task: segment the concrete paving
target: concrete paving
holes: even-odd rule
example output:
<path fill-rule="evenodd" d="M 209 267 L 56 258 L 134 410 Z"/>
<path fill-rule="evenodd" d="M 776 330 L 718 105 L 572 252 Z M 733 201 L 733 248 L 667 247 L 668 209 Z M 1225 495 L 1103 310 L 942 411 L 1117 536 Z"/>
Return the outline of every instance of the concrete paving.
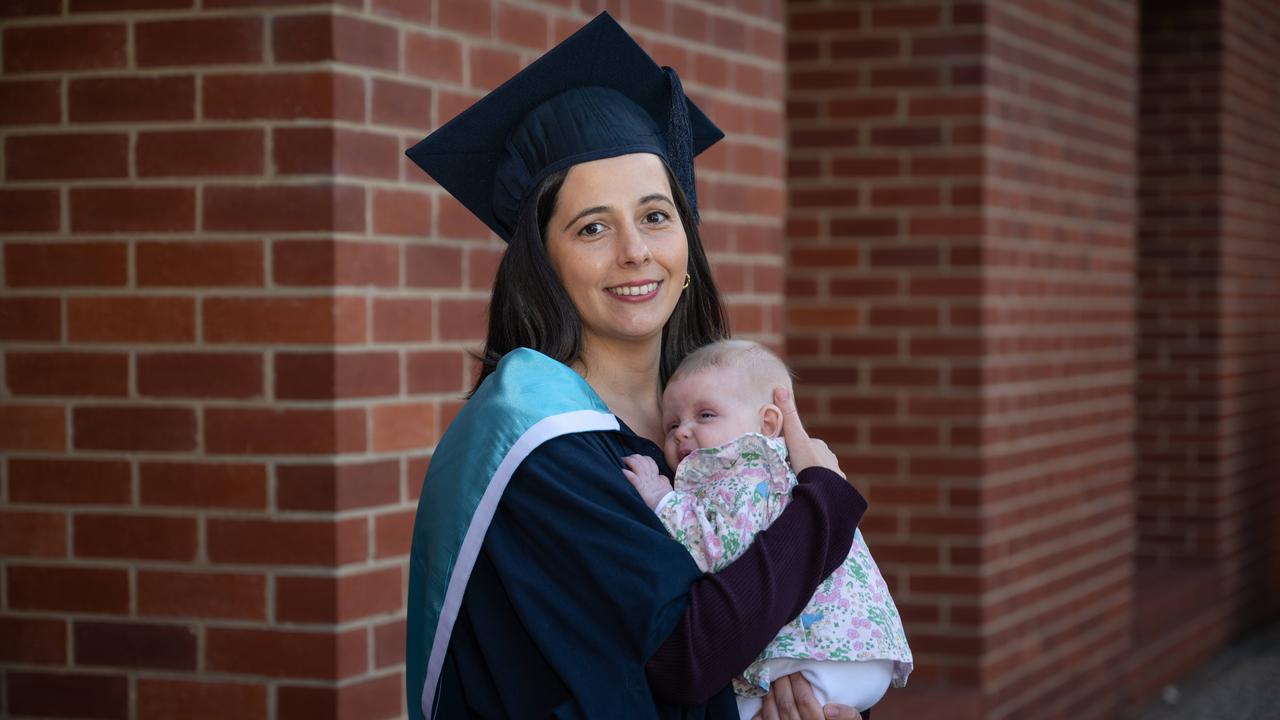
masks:
<path fill-rule="evenodd" d="M 1197 671 L 1184 682 L 1165 688 L 1162 699 L 1153 704 L 1138 720 L 1280 720 L 1280 622 L 1238 641 Z"/>

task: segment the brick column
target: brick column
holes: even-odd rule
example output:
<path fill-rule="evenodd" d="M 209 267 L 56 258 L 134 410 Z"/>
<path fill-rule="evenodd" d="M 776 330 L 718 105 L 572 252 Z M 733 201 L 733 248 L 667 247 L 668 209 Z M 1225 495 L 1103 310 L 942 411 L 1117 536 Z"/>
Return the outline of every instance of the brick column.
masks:
<path fill-rule="evenodd" d="M 876 717 L 1103 717 L 1118 703 L 1123 673 L 1116 669 L 1128 650 L 1132 599 L 1132 444 L 1136 15 L 1126 3 L 867 2 L 854 4 L 814 1 L 788 3 L 790 162 L 788 341 L 816 432 L 836 441 L 846 467 L 869 487 L 871 508 L 863 527 L 906 619 L 918 666 L 913 690 L 889 693 Z"/>
<path fill-rule="evenodd" d="M 1185 675 L 1219 649 L 1233 634 L 1280 612 L 1276 582 L 1280 559 L 1274 530 L 1280 517 L 1276 479 L 1280 393 L 1274 288 L 1280 261 L 1273 238 L 1280 229 L 1280 126 L 1275 92 L 1280 51 L 1270 39 L 1280 28 L 1280 16 L 1270 4 L 1243 2 L 1145 2 L 1142 7 L 1141 213 L 1139 259 L 1139 405 L 1137 489 L 1138 551 L 1138 618 L 1132 676 L 1136 698 L 1148 696 L 1170 679 Z"/>
<path fill-rule="evenodd" d="M 400 154 L 403 150 L 607 6 L 663 62 L 680 68 L 692 95 L 730 134 L 699 163 L 705 238 L 739 331 L 779 347 L 782 339 L 783 31 L 780 2 L 580 3 L 479 0 L 340 0 L 308 3 L 262 0 L 32 0 L 0 6 L 0 123 L 3 386 L 0 393 L 0 669 L 4 715 L 107 717 L 378 718 L 403 715 L 403 586 L 413 510 L 431 447 L 461 404 L 502 244 Z"/>

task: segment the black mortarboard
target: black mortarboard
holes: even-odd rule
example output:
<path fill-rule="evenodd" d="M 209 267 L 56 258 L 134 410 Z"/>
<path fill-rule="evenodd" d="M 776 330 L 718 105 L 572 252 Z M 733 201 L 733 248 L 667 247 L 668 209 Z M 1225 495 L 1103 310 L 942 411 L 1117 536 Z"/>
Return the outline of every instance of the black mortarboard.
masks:
<path fill-rule="evenodd" d="M 526 194 L 551 173 L 578 163 L 637 152 L 651 152 L 665 159 L 697 212 L 692 158 L 723 137 L 723 133 L 684 95 L 679 78 L 671 68 L 660 68 L 606 11 L 405 153 L 504 240 L 509 240 Z"/>

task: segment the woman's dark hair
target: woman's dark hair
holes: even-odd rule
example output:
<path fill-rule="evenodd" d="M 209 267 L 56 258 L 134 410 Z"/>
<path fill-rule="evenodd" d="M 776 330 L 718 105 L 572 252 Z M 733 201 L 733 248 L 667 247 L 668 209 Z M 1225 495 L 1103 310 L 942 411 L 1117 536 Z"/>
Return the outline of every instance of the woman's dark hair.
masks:
<path fill-rule="evenodd" d="M 548 176 L 523 204 L 515 229 L 497 271 L 490 304 L 488 331 L 479 374 L 472 395 L 505 354 L 519 347 L 531 348 L 568 365 L 579 359 L 581 351 L 581 320 L 569 296 L 552 267 L 546 249 L 544 230 L 555 208 L 558 193 L 569 171 L 565 169 Z M 659 384 L 664 385 L 685 355 L 705 344 L 729 337 L 729 327 L 696 226 L 692 222 L 692 207 L 668 167 L 665 171 L 688 242 L 689 287 L 684 290 L 663 330 Z"/>

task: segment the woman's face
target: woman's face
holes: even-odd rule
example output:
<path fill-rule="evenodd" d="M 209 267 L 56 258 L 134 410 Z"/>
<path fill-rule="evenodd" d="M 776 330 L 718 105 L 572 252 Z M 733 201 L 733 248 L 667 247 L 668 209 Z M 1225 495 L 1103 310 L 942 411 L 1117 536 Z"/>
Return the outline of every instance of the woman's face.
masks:
<path fill-rule="evenodd" d="M 688 244 L 662 160 L 653 154 L 637 153 L 574 165 L 566 175 L 545 230 L 548 258 L 582 319 L 584 343 L 656 340 L 679 300 L 687 268 Z"/>

